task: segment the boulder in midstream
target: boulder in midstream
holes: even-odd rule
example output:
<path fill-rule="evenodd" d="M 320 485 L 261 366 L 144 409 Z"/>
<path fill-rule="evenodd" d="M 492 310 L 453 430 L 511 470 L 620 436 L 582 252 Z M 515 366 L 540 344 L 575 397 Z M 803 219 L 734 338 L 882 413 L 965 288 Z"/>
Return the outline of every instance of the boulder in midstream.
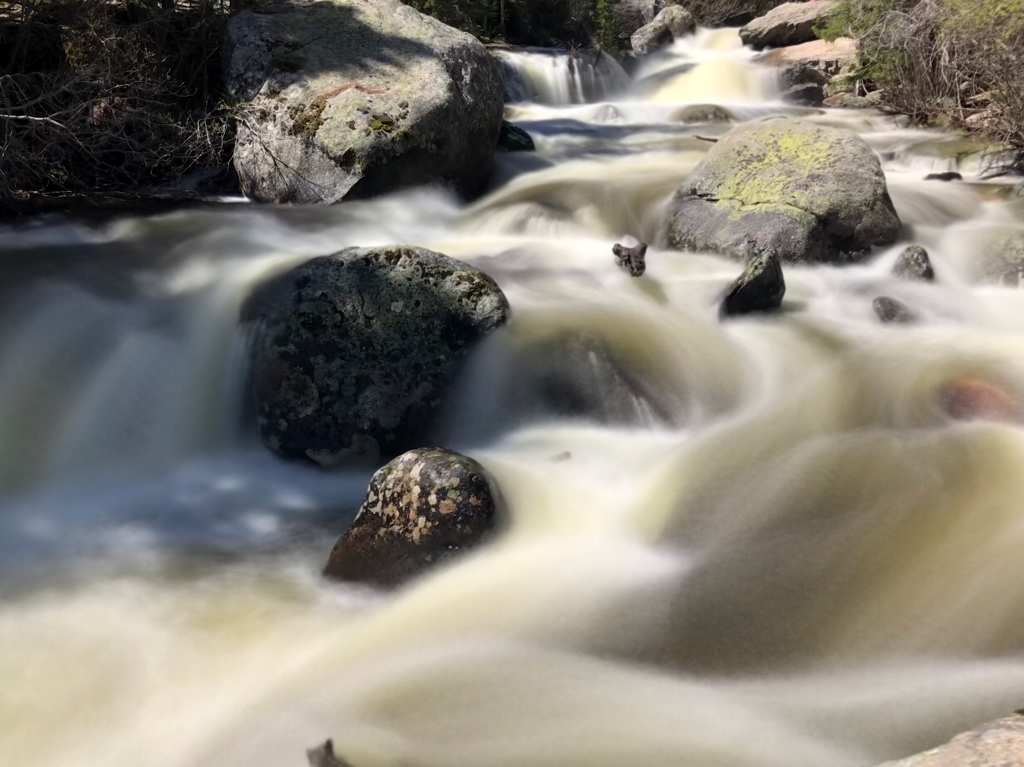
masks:
<path fill-rule="evenodd" d="M 711 251 L 739 258 L 773 252 L 785 261 L 839 263 L 864 259 L 873 246 L 894 243 L 902 227 L 890 198 L 879 160 L 869 146 L 853 132 L 787 119 L 773 119 L 737 126 L 714 145 L 673 198 L 668 210 L 667 239 L 672 247 L 682 250 Z"/>
<path fill-rule="evenodd" d="M 785 284 L 780 259 L 775 253 L 752 256 L 746 268 L 739 278 L 731 285 L 720 306 L 720 312 L 723 317 L 757 313 L 773 312 L 780 307 L 785 293 Z"/>
<path fill-rule="evenodd" d="M 929 282 L 934 281 L 935 276 L 928 252 L 922 247 L 918 245 L 913 245 L 906 248 L 899 257 L 893 269 L 893 275 L 908 280 Z"/>
<path fill-rule="evenodd" d="M 507 322 L 510 305 L 495 281 L 478 269 L 433 251 L 410 247 L 354 248 L 306 262 L 258 288 L 243 308 L 243 320 L 251 326 L 251 388 L 260 436 L 265 444 L 281 456 L 313 460 L 326 468 L 356 461 L 376 461 L 380 455 L 392 455 L 419 443 L 446 389 L 475 342 Z"/>
<path fill-rule="evenodd" d="M 323 575 L 333 579 L 362 582 L 382 586 L 394 586 L 480 543 L 493 531 L 498 515 L 497 490 L 491 477 L 479 463 L 469 457 L 441 448 L 420 448 L 401 455 L 374 474 L 365 499 L 353 524 L 332 550 Z"/>

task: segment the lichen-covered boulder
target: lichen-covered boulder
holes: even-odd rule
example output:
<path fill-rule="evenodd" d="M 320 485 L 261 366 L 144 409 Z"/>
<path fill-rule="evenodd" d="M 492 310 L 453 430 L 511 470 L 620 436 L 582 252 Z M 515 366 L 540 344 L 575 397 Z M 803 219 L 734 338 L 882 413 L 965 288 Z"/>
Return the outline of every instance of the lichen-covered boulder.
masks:
<path fill-rule="evenodd" d="M 353 524 L 332 550 L 323 574 L 331 578 L 391 587 L 481 542 L 491 533 L 496 523 L 498 508 L 496 487 L 485 469 L 473 459 L 442 448 L 421 448 L 403 454 L 374 474 L 365 499 Z"/>
<path fill-rule="evenodd" d="M 666 234 L 671 247 L 684 250 L 710 251 L 742 258 L 765 253 L 774 253 L 787 262 L 842 262 L 863 259 L 873 246 L 893 243 L 902 227 L 888 194 L 885 178 L 877 157 L 860 137 L 849 131 L 784 119 L 774 119 L 735 127 L 712 148 L 671 201 Z"/>
<path fill-rule="evenodd" d="M 906 280 L 930 282 L 935 280 L 935 276 L 928 252 L 922 247 L 918 245 L 913 245 L 906 248 L 899 256 L 893 270 L 894 275 Z"/>
<path fill-rule="evenodd" d="M 1024 767 L 1024 715 L 1018 713 L 984 725 L 955 737 L 947 743 L 929 751 L 883 765 L 880 767 Z"/>
<path fill-rule="evenodd" d="M 778 255 L 773 253 L 752 256 L 742 275 L 730 287 L 720 304 L 720 313 L 721 317 L 736 316 L 754 313 L 766 313 L 775 311 L 780 307 L 786 290 L 781 264 Z"/>
<path fill-rule="evenodd" d="M 281 0 L 237 14 L 229 23 L 225 52 L 227 90 L 238 109 L 234 162 L 244 193 L 262 202 L 333 203 L 347 197 L 365 197 L 402 187 L 436 182 L 449 184 L 466 193 L 481 189 L 489 176 L 502 118 L 503 90 L 497 64 L 476 39 L 394 0 Z"/>
<path fill-rule="evenodd" d="M 806 2 L 788 2 L 771 9 L 765 15 L 755 19 L 742 28 L 739 33 L 742 42 L 755 48 L 790 46 L 812 41 L 817 39 L 814 29 L 837 11 L 836 4 L 830 0 L 818 0 Z"/>
<path fill-rule="evenodd" d="M 394 247 L 344 250 L 331 256 L 316 258 L 266 283 L 245 303 L 242 319 L 252 327 L 251 388 L 260 436 L 267 446 L 284 457 L 307 459 L 329 468 L 357 461 L 376 461 L 381 454 L 392 455 L 419 443 L 442 396 L 474 343 L 504 323 L 510 313 L 506 298 L 490 276 L 466 264 L 423 248 Z"/>
<path fill-rule="evenodd" d="M 676 39 L 691 33 L 695 30 L 696 24 L 691 14 L 681 6 L 671 5 L 662 9 L 653 20 L 636 31 L 631 37 L 631 46 L 634 53 L 639 55 L 649 53 L 665 45 L 671 44 Z"/>

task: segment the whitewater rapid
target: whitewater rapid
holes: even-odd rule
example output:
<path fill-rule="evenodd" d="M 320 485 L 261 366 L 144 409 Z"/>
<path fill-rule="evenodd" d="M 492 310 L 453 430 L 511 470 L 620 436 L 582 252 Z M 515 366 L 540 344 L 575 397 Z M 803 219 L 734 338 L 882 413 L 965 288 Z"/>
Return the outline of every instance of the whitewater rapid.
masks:
<path fill-rule="evenodd" d="M 995 237 L 1024 232 L 1024 208 L 982 177 L 983 158 L 955 135 L 908 127 L 902 119 L 873 112 L 797 108 L 780 103 L 775 75 L 756 64 L 733 30 L 701 31 L 647 60 L 631 79 L 605 61 L 584 72 L 551 53 L 504 51 L 506 74 L 521 86 L 506 116 L 533 134 L 537 153 L 502 155 L 490 193 L 470 205 L 428 188 L 327 208 L 216 207 L 92 225 L 55 219 L 0 232 L 0 484 L 0 762 L 21 767 L 280 767 L 304 764 L 304 750 L 330 738 L 353 767 L 775 767 L 864 767 L 932 746 L 961 730 L 1024 706 L 1024 430 L 1011 423 L 950 421 L 935 394 L 949 380 L 986 380 L 1024 400 L 1024 293 L 979 281 L 978 265 Z M 365 471 L 329 474 L 281 462 L 255 442 L 245 418 L 245 338 L 237 327 L 238 308 L 258 281 L 309 258 L 351 245 L 422 245 L 476 264 L 496 278 L 512 304 L 513 321 L 476 350 L 445 407 L 435 441 L 471 454 L 493 472 L 508 507 L 501 535 L 491 544 L 393 594 L 324 582 L 317 576 L 331 545 L 353 517 L 370 477 Z M 728 125 L 675 123 L 680 105 L 721 104 L 741 121 L 782 113 L 859 132 L 880 156 L 904 230 L 901 241 L 860 266 L 789 266 L 781 315 L 720 323 L 716 303 L 740 268 L 727 258 L 665 250 L 660 227 L 668 200 Z M 930 250 L 936 284 L 903 282 L 890 274 L 900 250 L 913 241 Z M 633 280 L 615 265 L 610 246 L 627 235 L 652 243 L 645 277 Z M 882 326 L 870 304 L 883 293 L 908 303 L 922 319 L 912 327 Z M 963 183 L 923 181 L 924 174 L 961 171 Z M 580 94 L 597 80 L 601 100 L 582 104 Z"/>

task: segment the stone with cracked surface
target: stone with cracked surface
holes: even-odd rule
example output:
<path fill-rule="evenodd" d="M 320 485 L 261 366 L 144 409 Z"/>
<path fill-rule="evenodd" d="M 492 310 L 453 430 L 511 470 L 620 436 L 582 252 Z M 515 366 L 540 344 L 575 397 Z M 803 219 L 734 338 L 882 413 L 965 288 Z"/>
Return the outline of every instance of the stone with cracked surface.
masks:
<path fill-rule="evenodd" d="M 332 550 L 323 574 L 331 579 L 361 582 L 382 586 L 395 586 L 483 541 L 492 531 L 497 519 L 497 492 L 492 479 L 483 467 L 472 458 L 441 448 L 420 448 L 401 455 L 374 474 L 365 499 L 353 524 Z"/>
<path fill-rule="evenodd" d="M 283 457 L 310 460 L 326 468 L 361 462 L 373 462 L 419 444 L 447 388 L 474 344 L 507 321 L 510 305 L 493 279 L 474 267 L 426 249 L 406 247 L 367 248 L 352 248 L 307 262 L 261 285 L 244 305 L 242 317 L 251 335 L 251 389 L 259 433 L 265 445 Z"/>
<path fill-rule="evenodd" d="M 481 189 L 488 179 L 501 125 L 504 97 L 498 66 L 479 41 L 395 0 L 278 0 L 237 14 L 229 24 L 225 47 L 227 91 L 238 112 L 234 162 L 244 193 L 260 202 L 333 203 L 345 198 L 367 197 L 414 184 L 443 183 L 470 194 Z"/>
<path fill-rule="evenodd" d="M 677 39 L 693 32 L 696 26 L 693 16 L 685 9 L 677 5 L 671 5 L 662 9 L 653 20 L 636 31 L 631 37 L 631 46 L 634 53 L 640 55 L 649 53 L 673 42 Z"/>
<path fill-rule="evenodd" d="M 825 21 L 837 11 L 836 4 L 830 0 L 818 0 L 814 2 L 790 2 L 777 6 L 764 15 L 750 22 L 740 30 L 739 35 L 744 44 L 757 48 L 791 46 L 813 41 L 817 38 L 815 27 Z"/>
<path fill-rule="evenodd" d="M 783 261 L 844 263 L 864 259 L 873 247 L 895 242 L 902 226 L 890 199 L 879 159 L 856 133 L 789 119 L 772 119 L 736 127 L 713 146 L 669 204 L 667 234 L 669 244 L 678 250 L 709 251 L 740 258 L 775 252 Z"/>

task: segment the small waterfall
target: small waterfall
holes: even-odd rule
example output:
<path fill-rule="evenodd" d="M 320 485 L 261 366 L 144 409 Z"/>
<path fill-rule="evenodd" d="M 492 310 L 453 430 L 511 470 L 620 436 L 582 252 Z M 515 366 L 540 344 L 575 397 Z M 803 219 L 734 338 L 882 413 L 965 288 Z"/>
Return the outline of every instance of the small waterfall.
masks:
<path fill-rule="evenodd" d="M 551 49 L 501 50 L 495 52 L 501 66 L 507 101 L 511 103 L 532 101 L 548 105 L 564 105 L 588 103 L 602 100 L 611 95 L 624 91 L 628 84 L 629 77 L 615 59 L 603 52 L 594 50 L 566 51 Z"/>

